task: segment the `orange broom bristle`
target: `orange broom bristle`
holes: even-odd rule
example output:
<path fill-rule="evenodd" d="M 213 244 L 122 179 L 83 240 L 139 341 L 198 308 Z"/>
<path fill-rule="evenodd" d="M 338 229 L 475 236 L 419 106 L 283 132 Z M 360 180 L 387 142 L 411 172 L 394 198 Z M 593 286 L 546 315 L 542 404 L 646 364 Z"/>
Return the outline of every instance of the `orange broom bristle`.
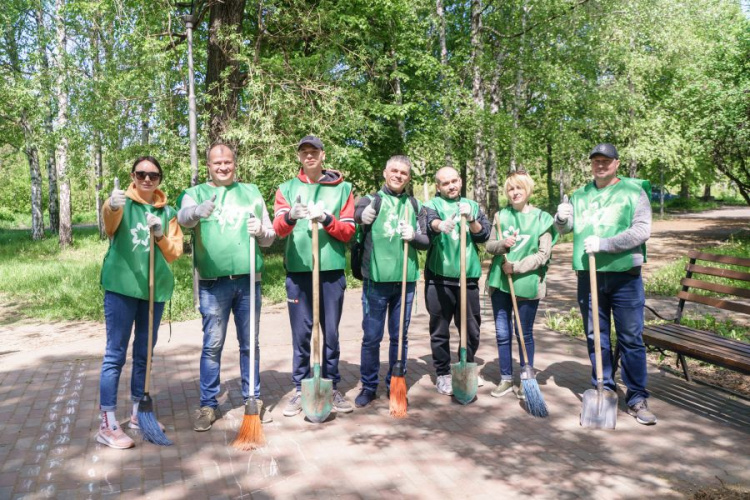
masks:
<path fill-rule="evenodd" d="M 395 418 L 403 418 L 407 417 L 407 390 L 405 378 L 403 377 L 392 376 L 390 384 L 390 415 Z"/>
<path fill-rule="evenodd" d="M 243 451 L 253 450 L 265 444 L 265 438 L 260 420 L 259 415 L 244 415 L 242 424 L 235 439 L 232 443 L 232 446 L 237 449 Z"/>

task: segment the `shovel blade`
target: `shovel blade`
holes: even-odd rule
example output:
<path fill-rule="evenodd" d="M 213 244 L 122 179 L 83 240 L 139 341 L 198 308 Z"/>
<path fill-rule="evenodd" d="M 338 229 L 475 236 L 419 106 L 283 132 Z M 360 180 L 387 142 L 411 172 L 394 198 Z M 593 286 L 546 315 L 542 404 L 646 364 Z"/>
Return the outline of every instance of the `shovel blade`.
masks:
<path fill-rule="evenodd" d="M 600 389 L 590 389 L 585 391 L 583 395 L 580 425 L 585 428 L 600 429 L 615 429 L 617 416 L 618 398 L 616 392 Z"/>
<path fill-rule="evenodd" d="M 471 362 L 464 362 L 455 363 L 451 365 L 452 389 L 454 398 L 460 403 L 464 405 L 468 404 L 475 399 L 478 387 L 478 364 Z"/>
<path fill-rule="evenodd" d="M 313 369 L 313 377 L 303 380 L 301 384 L 301 407 L 306 417 L 313 423 L 320 423 L 326 420 L 332 411 L 333 388 L 331 379 L 323 379 L 320 375 L 320 365 L 315 365 Z"/>

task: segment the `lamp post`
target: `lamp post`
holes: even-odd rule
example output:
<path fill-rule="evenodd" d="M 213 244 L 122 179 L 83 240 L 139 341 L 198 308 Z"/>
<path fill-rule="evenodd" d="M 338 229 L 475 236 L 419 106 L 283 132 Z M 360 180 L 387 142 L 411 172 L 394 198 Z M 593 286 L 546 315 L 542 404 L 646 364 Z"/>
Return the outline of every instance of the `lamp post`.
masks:
<path fill-rule="evenodd" d="M 194 1 L 187 3 L 178 3 L 177 6 L 190 9 L 190 13 L 181 16 L 185 24 L 187 37 L 188 57 L 188 78 L 189 130 L 191 173 L 191 186 L 195 186 L 198 182 L 199 171 L 197 149 L 197 118 L 194 79 L 193 44 L 193 29 L 197 20 L 194 11 Z M 195 233 L 193 229 L 191 240 L 191 248 L 193 260 L 193 304 L 196 311 L 199 310 L 199 277 L 197 269 L 195 266 Z"/>

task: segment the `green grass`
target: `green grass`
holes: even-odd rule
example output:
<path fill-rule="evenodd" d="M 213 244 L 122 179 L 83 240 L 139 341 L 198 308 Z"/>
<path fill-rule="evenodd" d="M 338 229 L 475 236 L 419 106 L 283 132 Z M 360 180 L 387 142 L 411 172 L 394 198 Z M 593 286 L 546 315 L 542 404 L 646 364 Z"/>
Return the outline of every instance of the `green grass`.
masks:
<path fill-rule="evenodd" d="M 682 257 L 660 268 L 644 281 L 646 293 L 650 295 L 675 296 L 681 288 L 680 281 L 685 275 L 685 266 L 688 261 L 688 257 Z M 718 246 L 703 249 L 704 252 L 743 257 L 750 255 L 750 233 L 741 233 L 725 243 Z M 750 284 L 725 279 L 711 276 L 700 275 L 700 279 L 711 282 L 750 288 Z M 738 270 L 746 272 L 746 268 L 722 264 L 712 264 L 712 266 Z M 695 289 L 695 293 L 710 295 L 711 293 Z"/>
<path fill-rule="evenodd" d="M 74 241 L 72 247 L 61 251 L 56 236 L 48 233 L 42 241 L 32 241 L 28 230 L 0 229 L 0 293 L 5 303 L 14 302 L 19 305 L 18 310 L 28 317 L 50 320 L 103 320 L 103 291 L 99 284 L 101 265 L 109 243 L 99 240 L 97 228 L 74 228 Z M 172 299 L 171 312 L 172 320 L 179 321 L 199 317 L 192 304 L 192 273 L 190 256 L 182 256 L 171 265 L 175 278 L 175 291 Z M 269 249 L 264 249 L 265 269 L 263 277 L 263 298 L 265 303 L 277 303 L 286 300 L 285 271 L 283 267 L 283 241 L 278 241 Z M 347 285 L 351 288 L 358 288 L 362 284 L 354 278 L 347 267 Z"/>

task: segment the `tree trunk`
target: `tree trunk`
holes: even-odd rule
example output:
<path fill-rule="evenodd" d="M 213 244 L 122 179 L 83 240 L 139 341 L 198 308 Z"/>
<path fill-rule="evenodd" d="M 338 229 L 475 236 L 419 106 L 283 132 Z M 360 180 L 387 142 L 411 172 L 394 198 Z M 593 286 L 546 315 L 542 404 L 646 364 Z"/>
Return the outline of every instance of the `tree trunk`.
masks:
<path fill-rule="evenodd" d="M 34 131 L 28 117 L 27 108 L 23 107 L 21 111 L 18 123 L 23 133 L 23 149 L 29 163 L 30 181 L 32 240 L 41 240 L 44 236 L 42 202 L 42 185 L 39 162 L 38 149 L 35 142 Z M 5 32 L 7 51 L 13 78 L 18 84 L 23 78 L 15 30 L 9 30 Z"/>
<path fill-rule="evenodd" d="M 680 192 L 680 197 L 686 200 L 689 199 L 689 183 L 687 178 L 683 177 L 681 181 Z"/>
<path fill-rule="evenodd" d="M 445 79 L 448 68 L 445 17 L 444 8 L 441 0 L 436 0 L 436 12 L 438 24 L 438 32 L 440 48 L 441 72 L 440 76 L 441 88 L 445 89 Z M 444 121 L 443 126 L 443 137 L 445 153 L 445 166 L 453 167 L 452 143 L 450 127 L 450 102 L 445 102 L 446 93 L 442 92 L 444 101 L 443 108 Z"/>
<path fill-rule="evenodd" d="M 48 183 L 48 208 L 50 225 L 49 230 L 54 234 L 59 233 L 59 214 L 57 177 L 54 145 L 50 140 L 53 136 L 54 99 L 50 93 L 46 92 L 43 100 L 47 102 L 48 109 L 45 118 L 44 127 L 46 134 L 46 163 Z M 44 75 L 42 79 L 44 88 L 48 89 L 51 87 L 49 78 L 50 72 L 50 67 L 47 49 L 47 34 L 44 19 L 43 5 L 41 2 L 35 12 L 36 19 L 39 54 Z"/>
<path fill-rule="evenodd" d="M 150 129 L 149 125 L 150 121 L 151 106 L 152 108 L 151 102 L 144 102 L 141 108 L 141 145 L 146 146 L 149 144 Z"/>
<path fill-rule="evenodd" d="M 496 129 L 496 116 L 500 110 L 501 100 L 500 78 L 505 58 L 505 53 L 498 48 L 497 51 L 495 67 L 489 91 L 490 95 L 490 116 L 489 137 L 493 138 L 497 136 Z M 488 159 L 487 163 L 488 171 L 488 215 L 495 213 L 499 208 L 499 186 L 497 166 L 497 141 L 492 141 L 487 150 Z"/>
<path fill-rule="evenodd" d="M 238 96 L 242 81 L 239 64 L 236 57 L 240 49 L 239 45 L 233 40 L 233 35 L 242 36 L 242 28 L 244 17 L 245 0 L 226 0 L 212 3 L 210 9 L 209 34 L 207 56 L 206 87 L 209 98 L 207 104 L 209 115 L 209 141 L 213 142 L 221 138 L 231 122 L 237 116 L 238 102 Z M 229 75 L 222 79 L 222 74 L 229 68 Z"/>
<path fill-rule="evenodd" d="M 65 0 L 55 0 L 55 18 L 57 47 L 54 66 L 56 76 L 55 91 L 57 99 L 57 116 L 55 126 L 56 133 L 59 137 L 56 152 L 57 176 L 59 184 L 60 216 L 59 244 L 63 248 L 69 246 L 72 242 L 71 200 L 70 181 L 67 175 L 68 147 L 68 141 L 66 132 L 68 107 L 68 98 L 66 84 L 65 63 L 67 36 L 64 15 Z"/>
<path fill-rule="evenodd" d="M 472 90 L 477 127 L 474 143 L 474 159 L 473 163 L 474 177 L 474 199 L 485 213 L 487 210 L 486 175 L 485 152 L 483 130 L 484 116 L 484 93 L 480 63 L 482 55 L 481 31 L 482 27 L 482 9 L 481 0 L 471 0 L 471 38 L 473 69 Z"/>
<path fill-rule="evenodd" d="M 520 124 L 520 117 L 521 97 L 524 81 L 523 67 L 525 47 L 525 33 L 529 8 L 526 0 L 524 0 L 522 7 L 521 28 L 521 33 L 519 49 L 519 60 L 512 109 L 512 123 L 513 131 L 511 136 L 510 151 L 510 171 L 516 171 L 519 167 L 519 163 L 517 160 L 517 146 Z"/>
<path fill-rule="evenodd" d="M 392 48 L 390 54 L 393 61 L 392 66 L 392 70 L 394 75 L 392 79 L 392 85 L 395 96 L 396 104 L 401 108 L 403 104 L 403 98 L 400 79 L 397 75 L 398 67 L 397 57 L 395 52 Z M 406 137 L 406 127 L 404 118 L 402 113 L 399 113 L 397 120 L 397 127 L 399 132 L 399 136 L 401 140 L 401 147 L 396 149 L 400 149 L 402 152 L 405 151 Z"/>
<path fill-rule="evenodd" d="M 704 187 L 703 197 L 703 201 L 710 201 L 712 197 L 711 192 L 711 185 L 709 184 L 705 184 Z"/>
<path fill-rule="evenodd" d="M 94 164 L 96 184 L 96 205 L 97 223 L 100 239 L 104 240 L 106 237 L 101 212 L 103 204 L 102 192 L 103 184 L 103 161 L 101 132 L 97 132 L 96 137 L 96 143 L 94 147 Z"/>

